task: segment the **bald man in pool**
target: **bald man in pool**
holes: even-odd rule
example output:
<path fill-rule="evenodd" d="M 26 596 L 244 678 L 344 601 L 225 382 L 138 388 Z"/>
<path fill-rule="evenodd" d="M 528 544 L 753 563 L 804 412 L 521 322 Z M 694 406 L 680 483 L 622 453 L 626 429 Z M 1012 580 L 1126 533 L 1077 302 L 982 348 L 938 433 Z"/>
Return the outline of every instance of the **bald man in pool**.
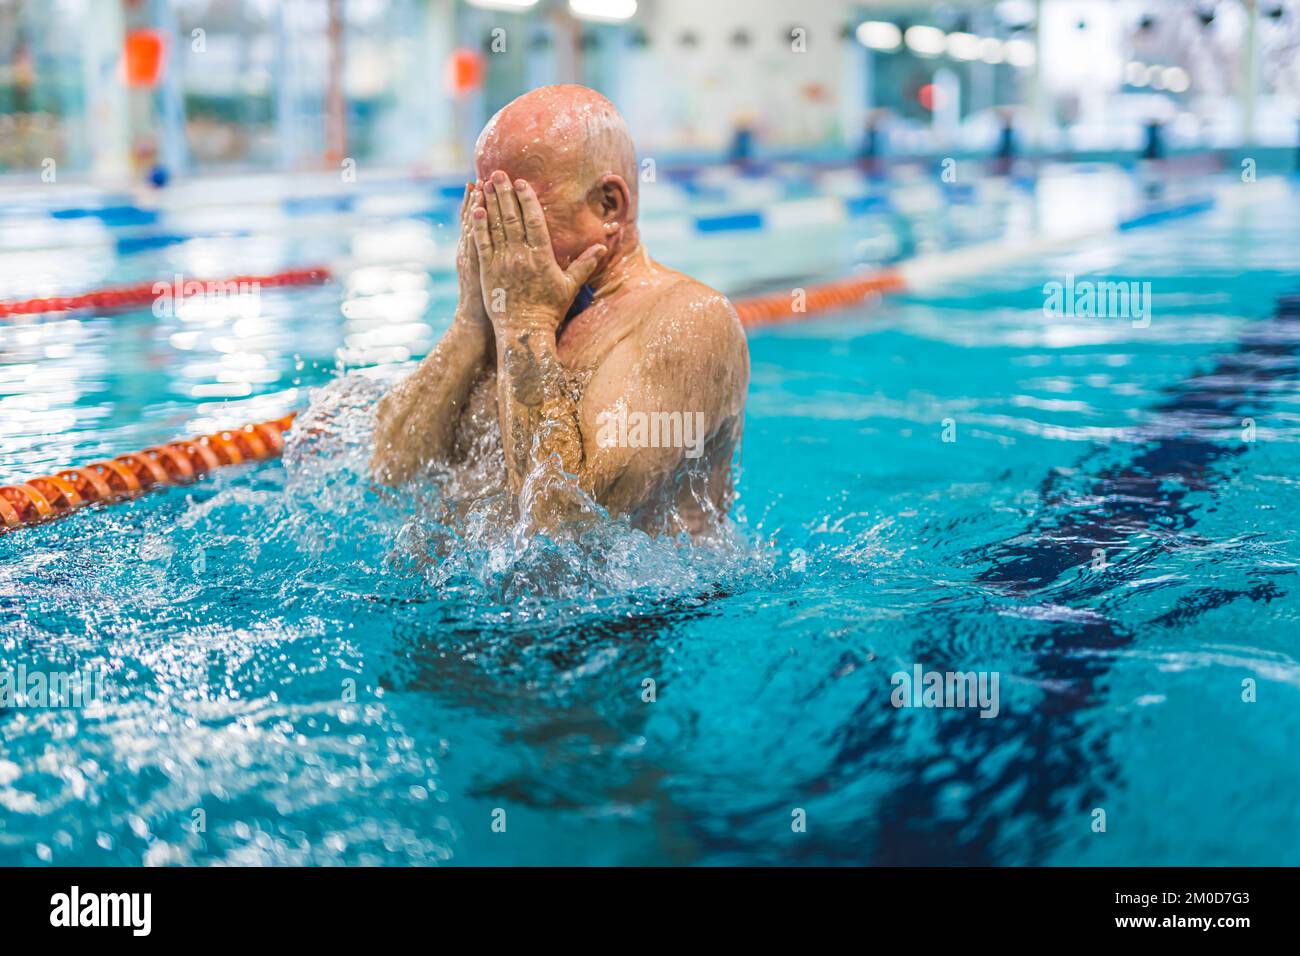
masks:
<path fill-rule="evenodd" d="M 379 402 L 371 470 L 384 484 L 401 484 L 432 463 L 456 465 L 483 451 L 482 430 L 495 428 L 500 436 L 507 484 L 518 506 L 543 530 L 566 520 L 575 496 L 558 491 L 562 481 L 526 480 L 562 468 L 593 500 L 651 533 L 702 533 L 732 505 L 732 456 L 740 440 L 749 374 L 747 342 L 735 311 L 724 295 L 652 260 L 640 241 L 637 224 L 638 189 L 635 153 L 626 125 L 608 99 L 579 85 L 541 87 L 514 100 L 490 119 L 476 143 L 476 181 L 465 188 L 457 264 L 461 297 L 453 322 L 432 353 Z"/>

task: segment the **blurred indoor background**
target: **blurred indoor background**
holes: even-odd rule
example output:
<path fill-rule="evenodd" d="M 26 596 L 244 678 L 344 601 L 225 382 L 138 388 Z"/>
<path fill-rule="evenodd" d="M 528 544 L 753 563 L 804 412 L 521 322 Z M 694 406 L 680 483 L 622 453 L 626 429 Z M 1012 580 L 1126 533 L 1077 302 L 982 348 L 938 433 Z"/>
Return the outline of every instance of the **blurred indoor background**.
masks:
<path fill-rule="evenodd" d="M 1024 154 L 1074 160 L 1120 160 L 1147 152 L 1214 155 L 1248 144 L 1261 165 L 1294 169 L 1300 111 L 1300 3 L 1265 0 L 1016 0 L 938 4 L 833 0 L 88 0 L 0 0 L 0 179 L 30 180 L 56 167 L 60 181 L 164 183 L 195 174 L 383 167 L 435 173 L 464 170 L 478 130 L 493 111 L 524 90 L 552 82 L 583 83 L 606 93 L 627 116 L 642 154 L 661 162 Z"/>

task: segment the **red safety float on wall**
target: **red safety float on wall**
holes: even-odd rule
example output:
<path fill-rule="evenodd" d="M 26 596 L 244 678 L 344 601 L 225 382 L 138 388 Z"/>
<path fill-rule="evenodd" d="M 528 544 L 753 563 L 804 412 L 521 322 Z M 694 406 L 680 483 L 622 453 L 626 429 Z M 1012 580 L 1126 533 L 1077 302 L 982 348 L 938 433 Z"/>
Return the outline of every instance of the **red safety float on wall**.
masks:
<path fill-rule="evenodd" d="M 165 60 L 165 38 L 161 31 L 147 28 L 128 31 L 125 41 L 124 58 L 127 86 L 150 88 L 156 87 L 161 79 Z"/>
<path fill-rule="evenodd" d="M 452 51 L 447 64 L 446 75 L 447 86 L 452 94 L 459 97 L 482 88 L 484 75 L 484 56 L 473 49 L 459 48 Z"/>

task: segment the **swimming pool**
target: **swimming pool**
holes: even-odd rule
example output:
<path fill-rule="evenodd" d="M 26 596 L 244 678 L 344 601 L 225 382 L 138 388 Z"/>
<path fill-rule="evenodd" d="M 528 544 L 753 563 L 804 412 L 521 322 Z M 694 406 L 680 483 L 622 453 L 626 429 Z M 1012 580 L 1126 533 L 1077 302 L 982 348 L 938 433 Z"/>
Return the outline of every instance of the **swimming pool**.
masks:
<path fill-rule="evenodd" d="M 988 275 L 751 336 L 752 380 L 733 540 L 685 548 L 606 523 L 551 543 L 519 541 L 484 516 L 452 531 L 432 520 L 418 500 L 378 495 L 364 479 L 366 409 L 396 361 L 428 348 L 455 288 L 445 270 L 365 261 L 365 245 L 421 232 L 416 218 L 330 235 L 253 237 L 272 266 L 348 251 L 358 259 L 336 288 L 263 293 L 256 309 L 49 319 L 6 331 L 4 479 L 302 405 L 318 389 L 283 462 L 221 472 L 209 481 L 0 537 L 0 659 L 7 668 L 105 671 L 105 698 L 89 707 L 0 710 L 0 863 L 706 864 L 791 863 L 1300 864 L 1300 787 L 1295 518 L 1300 501 L 1297 381 L 1300 203 L 1292 197 L 1114 235 Z M 1151 323 L 1045 315 L 1043 284 L 1070 276 L 1150 281 Z M 892 707 L 891 676 L 915 667 L 1000 674 L 1000 712 Z M 204 275 L 231 253 L 215 239 L 186 242 L 152 263 Z M 756 241 L 735 284 L 785 281 L 785 250 Z M 719 283 L 740 239 L 696 250 Z M 113 275 L 150 266 L 111 259 Z M 997 206 L 1014 223 L 1012 194 Z"/>

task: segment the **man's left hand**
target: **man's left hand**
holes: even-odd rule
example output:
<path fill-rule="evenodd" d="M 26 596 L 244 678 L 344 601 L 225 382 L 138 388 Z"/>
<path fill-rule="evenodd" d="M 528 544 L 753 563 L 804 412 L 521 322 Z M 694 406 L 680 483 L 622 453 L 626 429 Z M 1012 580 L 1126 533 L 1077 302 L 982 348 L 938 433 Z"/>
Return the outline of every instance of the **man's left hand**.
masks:
<path fill-rule="evenodd" d="M 522 178 L 512 183 L 502 171 L 495 171 L 483 187 L 483 204 L 474 203 L 472 218 L 484 302 L 493 325 L 498 329 L 529 328 L 556 330 L 580 288 L 594 272 L 607 248 L 599 243 L 587 249 L 565 269 L 560 268 L 552 249 L 544 212 L 533 188 Z"/>

